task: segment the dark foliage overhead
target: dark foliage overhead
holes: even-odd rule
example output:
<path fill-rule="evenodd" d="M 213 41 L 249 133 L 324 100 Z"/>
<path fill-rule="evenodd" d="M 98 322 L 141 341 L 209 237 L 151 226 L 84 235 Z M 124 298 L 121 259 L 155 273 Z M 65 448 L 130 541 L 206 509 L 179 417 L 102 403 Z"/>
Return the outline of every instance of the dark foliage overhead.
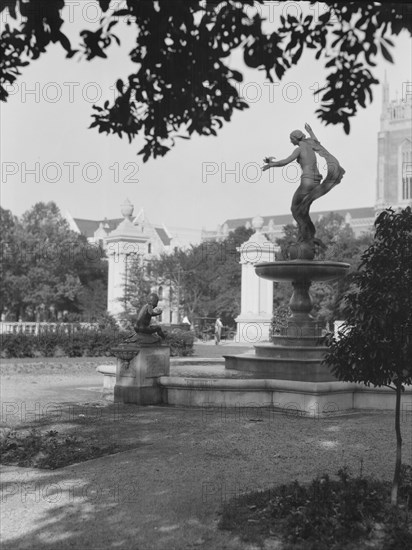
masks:
<path fill-rule="evenodd" d="M 350 118 L 372 98 L 372 85 L 379 83 L 370 71 L 380 53 L 387 61 L 392 61 L 390 36 L 397 35 L 404 29 L 411 33 L 412 9 L 410 4 L 375 2 L 326 2 L 329 8 L 319 16 L 301 14 L 282 16 L 269 31 L 262 17 L 262 0 L 212 2 L 204 0 L 124 0 L 124 7 L 114 10 L 110 0 L 99 0 L 103 15 L 97 30 L 82 30 L 80 48 L 87 61 L 97 57 L 106 58 L 109 45 L 120 44 L 121 21 L 136 28 L 136 45 L 129 54 L 137 69 L 125 81 L 117 80 L 118 97 L 112 102 L 106 100 L 102 106 L 96 106 L 91 126 L 108 134 L 126 135 L 131 142 L 138 134 L 145 137 L 145 145 L 139 152 L 145 160 L 165 155 L 177 137 L 188 139 L 195 133 L 202 135 L 215 135 L 225 121 L 230 121 L 234 111 L 248 108 L 234 84 L 243 80 L 242 73 L 228 66 L 228 57 L 235 48 L 242 48 L 245 65 L 265 71 L 268 80 L 281 79 L 289 68 L 298 62 L 306 48 L 312 49 L 316 58 L 329 70 L 324 87 L 318 91 L 321 100 L 317 115 L 326 124 L 342 124 L 346 133 L 350 132 Z M 2 0 L 0 11 L 7 9 L 10 16 L 1 35 L 0 54 L 0 99 L 7 100 L 7 85 L 13 83 L 23 67 L 46 51 L 50 43 L 59 43 L 71 58 L 77 53 L 63 31 L 65 0 Z"/>

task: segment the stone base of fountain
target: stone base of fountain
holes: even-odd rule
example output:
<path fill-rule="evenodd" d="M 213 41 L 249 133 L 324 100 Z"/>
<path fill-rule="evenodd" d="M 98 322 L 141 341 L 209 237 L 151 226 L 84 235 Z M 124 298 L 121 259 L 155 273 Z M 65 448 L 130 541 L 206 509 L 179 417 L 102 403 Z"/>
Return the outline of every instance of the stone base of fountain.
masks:
<path fill-rule="evenodd" d="M 226 368 L 251 374 L 255 378 L 302 381 L 309 382 L 326 382 L 336 380 L 327 367 L 321 364 L 327 350 L 326 346 L 316 345 L 317 340 L 307 338 L 302 345 L 296 345 L 293 341 L 287 344 L 279 343 L 263 343 L 255 345 L 255 355 L 247 354 L 231 356 L 224 356 Z"/>
<path fill-rule="evenodd" d="M 330 417 L 352 410 L 364 410 L 373 409 L 382 410 L 395 409 L 395 393 L 392 389 L 368 387 L 359 384 L 336 381 L 318 383 L 302 381 L 267 379 L 194 377 L 165 376 L 159 379 L 159 384 L 164 390 L 165 404 L 173 406 L 193 407 L 202 409 L 202 417 L 207 421 L 208 415 L 219 415 L 223 421 L 254 417 L 271 417 L 277 413 L 281 413 L 289 417 L 307 416 L 317 418 Z M 406 415 L 412 409 L 412 388 L 408 387 L 402 395 L 402 409 Z"/>
<path fill-rule="evenodd" d="M 170 350 L 169 346 L 161 344 L 156 341 L 152 343 L 133 343 L 121 344 L 111 350 L 117 359 L 116 372 L 116 382 L 114 386 L 114 402 L 131 403 L 142 405 L 152 405 L 164 403 L 163 389 L 158 382 L 159 377 L 170 374 Z"/>

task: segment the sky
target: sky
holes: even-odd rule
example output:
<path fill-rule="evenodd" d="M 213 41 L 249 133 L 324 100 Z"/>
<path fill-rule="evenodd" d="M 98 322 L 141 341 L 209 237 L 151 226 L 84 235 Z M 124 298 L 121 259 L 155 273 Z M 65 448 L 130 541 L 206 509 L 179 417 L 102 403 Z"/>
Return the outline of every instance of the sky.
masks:
<path fill-rule="evenodd" d="M 374 86 L 374 100 L 351 121 L 351 133 L 346 135 L 341 126 L 324 126 L 314 115 L 319 103 L 313 92 L 324 84 L 326 72 L 310 51 L 303 55 L 298 65 L 287 72 L 282 81 L 271 84 L 264 79 L 264 73 L 246 68 L 238 51 L 231 55 L 230 64 L 244 73 L 244 80 L 238 88 L 251 107 L 245 111 L 235 113 L 230 123 L 226 123 L 216 137 L 194 137 L 190 140 L 176 140 L 176 145 L 165 157 L 143 163 L 137 153 L 144 143 L 140 138 L 129 144 L 128 139 L 98 133 L 97 129 L 90 129 L 92 105 L 114 97 L 114 84 L 119 77 L 124 79 L 135 69 L 127 54 L 133 46 L 133 37 L 128 27 L 122 26 L 121 46 L 111 46 L 107 60 L 99 59 L 89 62 L 75 58 L 67 60 L 62 47 L 52 45 L 46 54 L 28 66 L 11 90 L 8 102 L 1 104 L 1 205 L 19 216 L 39 201 L 55 201 L 63 213 L 68 212 L 75 218 L 98 219 L 120 217 L 120 206 L 126 197 L 135 205 L 135 215 L 142 207 L 151 222 L 180 227 L 214 229 L 228 219 L 289 213 L 292 196 L 299 180 L 297 166 L 260 172 L 264 156 L 286 157 L 293 151 L 288 136 L 293 129 L 304 129 L 305 121 L 310 124 L 323 145 L 338 158 L 346 173 L 340 185 L 315 203 L 313 211 L 374 206 L 377 159 L 377 137 L 380 123 L 382 86 Z M 373 73 L 382 83 L 386 71 L 391 99 L 401 98 L 406 84 L 411 82 L 412 53 L 410 37 L 406 33 L 394 38 L 394 65 L 379 57 Z M 99 15 L 95 0 L 72 3 L 64 19 L 69 20 L 64 29 L 75 44 L 80 29 L 92 27 Z M 289 10 L 298 10 L 305 2 L 272 2 L 271 10 L 263 13 L 270 23 Z"/>

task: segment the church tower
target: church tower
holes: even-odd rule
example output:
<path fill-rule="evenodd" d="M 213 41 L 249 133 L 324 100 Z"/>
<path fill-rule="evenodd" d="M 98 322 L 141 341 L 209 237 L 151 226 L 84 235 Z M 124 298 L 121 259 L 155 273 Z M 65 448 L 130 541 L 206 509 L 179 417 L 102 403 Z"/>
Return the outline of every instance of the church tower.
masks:
<path fill-rule="evenodd" d="M 385 76 L 383 87 L 381 122 L 378 137 L 378 160 L 375 211 L 378 212 L 386 207 L 403 208 L 409 205 L 412 206 L 412 98 L 411 83 L 405 82 L 401 99 L 389 100 L 389 85 Z"/>

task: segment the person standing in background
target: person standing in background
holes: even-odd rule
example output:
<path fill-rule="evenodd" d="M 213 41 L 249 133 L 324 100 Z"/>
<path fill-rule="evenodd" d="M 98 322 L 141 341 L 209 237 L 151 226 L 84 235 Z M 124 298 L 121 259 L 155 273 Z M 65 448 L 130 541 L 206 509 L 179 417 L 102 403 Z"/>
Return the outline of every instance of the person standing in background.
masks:
<path fill-rule="evenodd" d="M 217 345 L 220 343 L 223 325 L 223 324 L 219 316 L 216 320 L 215 325 L 215 345 Z"/>

